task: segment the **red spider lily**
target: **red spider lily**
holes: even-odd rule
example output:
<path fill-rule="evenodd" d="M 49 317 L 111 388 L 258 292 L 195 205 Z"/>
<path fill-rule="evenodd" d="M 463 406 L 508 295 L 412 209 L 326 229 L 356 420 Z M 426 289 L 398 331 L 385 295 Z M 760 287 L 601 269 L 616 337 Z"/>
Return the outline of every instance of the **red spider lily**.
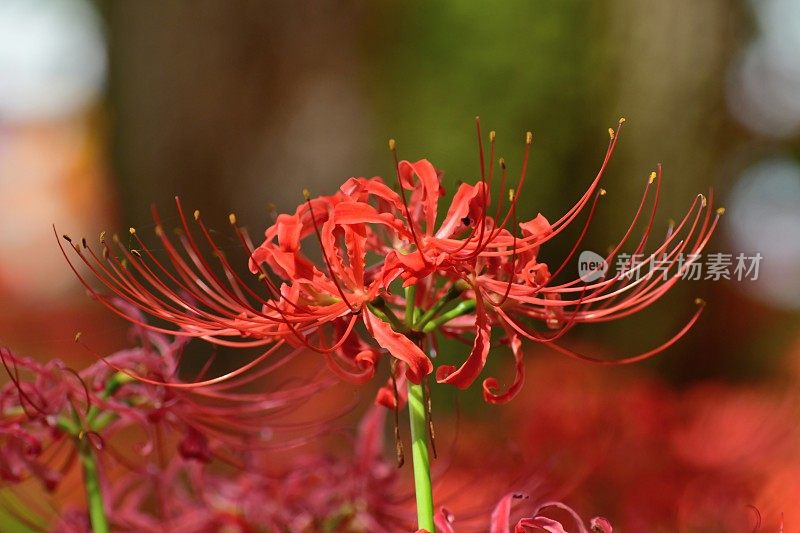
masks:
<path fill-rule="evenodd" d="M 546 516 L 546 512 L 555 510 L 560 511 L 574 521 L 575 529 L 569 530 L 578 533 L 612 533 L 613 528 L 606 518 L 596 517 L 590 520 L 589 529 L 585 526 L 583 521 L 574 510 L 560 502 L 547 502 L 538 506 L 530 517 L 518 519 L 513 529 L 514 533 L 524 533 L 530 531 L 544 531 L 550 533 L 567 533 L 562 521 Z M 513 522 L 511 518 L 512 505 L 516 501 L 526 499 L 525 495 L 517 493 L 511 493 L 501 499 L 492 513 L 489 528 L 490 533 L 510 533 Z M 455 516 L 446 509 L 442 507 L 435 517 L 437 530 L 443 533 L 457 533 L 454 526 Z M 427 530 L 421 529 L 416 533 L 427 533 Z"/>
<path fill-rule="evenodd" d="M 483 430 L 487 435 L 502 434 L 502 442 L 487 436 L 478 447 L 473 442 L 459 447 L 479 466 L 485 459 L 481 449 L 494 449 L 497 456 L 511 456 L 514 471 L 544 472 L 549 492 L 556 500 L 568 493 L 570 504 L 581 509 L 601 508 L 622 531 L 777 531 L 780 518 L 785 511 L 788 523 L 796 523 L 800 513 L 795 503 L 800 492 L 797 479 L 799 429 L 785 421 L 798 417 L 798 399 L 794 391 L 776 383 L 764 386 L 699 383 L 679 392 L 648 375 L 598 372 L 569 360 L 537 357 L 528 363 L 528 371 L 537 377 L 538 387 L 527 387 L 493 427 Z M 500 428 L 514 427 L 515 437 L 500 432 Z M 755 528 L 759 514 L 763 519 L 762 529 Z"/>
<path fill-rule="evenodd" d="M 197 389 L 176 376 L 185 341 L 170 341 L 165 337 L 140 328 L 138 332 L 143 346 L 116 353 L 80 372 L 74 371 L 57 359 L 44 364 L 0 350 L 0 359 L 11 380 L 0 392 L 0 476 L 7 482 L 21 482 L 29 475 L 40 478 L 48 489 L 53 490 L 74 461 L 76 451 L 69 440 L 88 438 L 99 450 L 131 468 L 136 468 L 136 461 L 130 458 L 130 427 L 143 431 L 147 439 L 136 447 L 143 456 L 155 450 L 163 452 L 165 432 L 177 436 L 177 450 L 183 458 L 207 462 L 215 458 L 228 463 L 240 464 L 235 452 L 244 449 L 276 449 L 295 446 L 330 428 L 330 419 L 287 424 L 280 421 L 282 415 L 333 383 L 333 379 L 324 377 L 266 392 L 251 392 L 246 390 L 263 375 L 288 362 L 287 358 L 274 361 L 245 375 Z M 115 368 L 123 368 L 152 383 L 166 382 L 169 387 L 133 380 Z M 114 437 L 125 431 L 129 440 L 121 449 Z"/>
<path fill-rule="evenodd" d="M 39 478 L 47 490 L 54 490 L 62 478 L 65 471 L 72 465 L 74 457 L 64 453 L 67 443 L 64 421 L 59 418 L 62 412 L 76 410 L 84 413 L 90 400 L 90 393 L 76 372 L 70 369 L 60 361 L 52 361 L 42 364 L 27 358 L 17 356 L 0 347 L 0 359 L 12 382 L 0 389 L 0 477 L 6 483 L 18 483 L 31 476 Z"/>
<path fill-rule="evenodd" d="M 266 456 L 257 448 L 246 451 L 247 468 L 226 469 L 188 461 L 175 454 L 163 468 L 131 470 L 109 488 L 110 520 L 116 529 L 148 532 L 178 529 L 185 531 L 218 531 L 227 527 L 243 531 L 259 530 L 304 532 L 323 531 L 342 531 L 388 533 L 411 530 L 411 495 L 401 487 L 399 472 L 383 455 L 383 430 L 386 413 L 384 409 L 372 408 L 363 419 L 356 438 L 350 440 L 352 455 L 337 457 L 322 453 L 304 454 L 279 467 L 276 472 L 274 456 Z M 65 513 L 56 529 L 66 531 L 90 531 L 83 512 Z"/>
<path fill-rule="evenodd" d="M 180 529 L 184 531 L 215 531 L 227 528 L 244 531 L 263 529 L 294 532 L 341 531 L 380 533 L 413 532 L 413 497 L 404 486 L 402 477 L 393 464 L 385 459 L 383 430 L 386 414 L 384 409 L 373 407 L 364 416 L 347 455 L 337 456 L 321 453 L 303 454 L 276 468 L 274 457 L 266 457 L 256 449 L 247 451 L 248 468 L 223 469 L 174 455 L 159 469 L 131 470 L 108 487 L 109 519 L 115 529 L 147 532 Z M 611 533 L 611 526 L 602 518 L 594 518 L 587 529 L 577 514 L 564 504 L 530 499 L 517 492 L 503 498 L 493 511 L 480 509 L 473 497 L 470 507 L 459 512 L 472 517 L 468 522 L 456 522 L 453 514 L 443 507 L 437 515 L 437 531 L 453 532 L 455 525 L 479 524 L 482 530 L 500 533 L 515 531 L 571 531 L 599 533 Z M 78 508 L 61 513 L 55 530 L 64 532 L 91 531 L 84 512 Z M 533 512 L 524 518 L 520 503 L 529 503 Z"/>
<path fill-rule="evenodd" d="M 382 350 L 392 355 L 408 379 L 417 384 L 434 369 L 427 352 L 436 351 L 436 332 L 473 344 L 461 366 L 438 365 L 435 380 L 464 389 L 479 377 L 488 358 L 492 328 L 504 330 L 500 343 L 512 347 L 517 375 L 504 392 L 493 377 L 483 381 L 484 398 L 493 404 L 510 400 L 520 389 L 524 381 L 522 339 L 534 340 L 568 356 L 603 364 L 631 363 L 650 357 L 677 342 L 697 320 L 703 305 L 671 339 L 641 354 L 609 361 L 587 356 L 560 345 L 558 340 L 579 323 L 605 322 L 628 316 L 652 304 L 676 283 L 709 241 L 723 210 L 714 213 L 706 196 L 698 195 L 683 218 L 643 260 L 629 270 L 637 274 L 658 262 L 662 275 L 653 278 L 625 275 L 556 281 L 580 246 L 604 190 L 599 185 L 619 138 L 620 127 L 613 132 L 597 176 L 571 209 L 552 224 L 542 215 L 518 224 L 516 211 L 524 186 L 532 135 L 527 133 L 522 171 L 504 206 L 503 193 L 493 205 L 490 194 L 498 179 L 501 192 L 508 185 L 505 164 L 500 160 L 499 178 L 495 179 L 495 132 L 491 132 L 488 170 L 478 127 L 481 179 L 476 185 L 460 184 L 438 228 L 436 222 L 443 191 L 440 172 L 428 161 L 396 161 L 398 193 L 378 178 L 351 178 L 333 195 L 307 199 L 293 214 L 283 214 L 265 231 L 265 241 L 256 248 L 231 214 L 231 222 L 263 291 L 258 291 L 238 275 L 196 211 L 197 231 L 192 232 L 179 202 L 178 209 L 182 227 L 175 245 L 154 210 L 156 233 L 169 260 L 164 262 L 131 231 L 137 249 L 130 250 L 116 238 L 121 257 L 111 254 L 104 240 L 101 255 L 66 238 L 108 293 L 100 292 L 73 268 L 95 297 L 114 311 L 147 328 L 165 331 L 111 305 L 111 298 L 121 298 L 135 309 L 178 326 L 178 336 L 198 337 L 225 346 L 263 346 L 266 350 L 252 365 L 276 354 L 283 346 L 303 347 L 320 352 L 335 375 L 361 384 L 374 376 Z M 648 178 L 643 196 L 627 231 L 605 259 L 608 264 L 618 258 L 642 219 L 645 226 L 632 253 L 642 255 L 653 230 L 662 177 L 660 168 Z M 539 248 L 571 226 L 584 213 L 583 227 L 568 256 L 556 267 L 538 261 Z M 310 238 L 321 253 L 321 262 L 312 261 L 307 252 Z M 391 290 L 398 279 L 410 294 L 408 301 Z M 248 367 L 198 385 L 223 381 L 244 372 Z M 206 260 L 201 247 L 210 246 L 215 261 Z M 650 214 L 644 215 L 651 195 Z"/>

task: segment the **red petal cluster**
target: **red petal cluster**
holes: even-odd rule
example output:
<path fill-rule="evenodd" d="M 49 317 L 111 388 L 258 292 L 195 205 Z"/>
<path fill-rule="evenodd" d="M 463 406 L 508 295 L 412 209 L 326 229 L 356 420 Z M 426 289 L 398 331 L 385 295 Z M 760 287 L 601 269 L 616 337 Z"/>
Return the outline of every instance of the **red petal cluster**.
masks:
<path fill-rule="evenodd" d="M 489 353 L 493 328 L 503 332 L 498 344 L 510 346 L 515 360 L 515 379 L 504 388 L 494 377 L 483 381 L 484 398 L 492 404 L 507 401 L 519 391 L 524 381 L 522 339 L 543 343 L 568 356 L 604 364 L 620 364 L 642 360 L 670 346 L 686 333 L 698 318 L 703 305 L 671 339 L 641 354 L 611 361 L 595 359 L 562 346 L 558 340 L 577 324 L 610 321 L 630 315 L 650 306 L 676 283 L 710 239 L 720 215 L 703 195 L 697 195 L 684 216 L 649 253 L 643 253 L 653 230 L 662 179 L 660 167 L 647 181 L 641 201 L 624 235 L 604 259 L 612 265 L 629 242 L 644 260 L 630 269 L 642 272 L 658 261 L 660 275 L 652 277 L 617 274 L 557 281 L 581 245 L 603 191 L 599 185 L 619 137 L 619 128 L 612 134 L 598 174 L 572 208 L 552 223 L 541 215 L 527 221 L 517 221 L 517 208 L 525 186 L 525 173 L 532 136 L 528 133 L 522 170 L 507 198 L 491 202 L 491 190 L 505 191 L 509 181 L 503 161 L 495 173 L 493 132 L 487 170 L 479 127 L 481 178 L 476 184 L 461 183 L 445 211 L 439 204 L 444 196 L 440 172 L 427 160 L 396 162 L 397 191 L 378 178 L 349 178 L 334 195 L 307 198 L 292 214 L 281 214 L 265 232 L 265 240 L 256 247 L 231 214 L 231 222 L 249 257 L 249 268 L 261 288 L 240 277 L 195 211 L 196 230 L 192 231 L 178 202 L 181 227 L 176 243 L 168 237 L 156 212 L 156 232 L 167 255 L 166 262 L 145 246 L 132 228 L 137 248 L 132 250 L 117 240 L 120 256 L 113 255 L 104 241 L 102 255 L 69 240 L 74 250 L 107 290 L 102 292 L 75 271 L 98 300 L 142 326 L 164 331 L 110 305 L 111 298 L 121 298 L 140 311 L 179 326 L 178 335 L 201 338 L 225 346 L 264 346 L 263 359 L 285 346 L 309 348 L 323 355 L 328 367 L 339 377 L 361 383 L 373 378 L 382 353 L 390 354 L 414 384 L 435 370 L 428 353 L 437 351 L 437 332 L 473 346 L 460 365 L 439 365 L 435 380 L 463 389 L 473 384 L 483 371 Z M 540 248 L 583 217 L 582 230 L 570 253 L 556 266 L 539 261 Z M 406 301 L 399 290 L 402 285 L 413 301 Z M 214 260 L 206 259 L 203 248 L 211 249 Z M 644 227 L 636 242 L 633 237 L 640 225 Z M 446 213 L 437 226 L 440 210 Z"/>

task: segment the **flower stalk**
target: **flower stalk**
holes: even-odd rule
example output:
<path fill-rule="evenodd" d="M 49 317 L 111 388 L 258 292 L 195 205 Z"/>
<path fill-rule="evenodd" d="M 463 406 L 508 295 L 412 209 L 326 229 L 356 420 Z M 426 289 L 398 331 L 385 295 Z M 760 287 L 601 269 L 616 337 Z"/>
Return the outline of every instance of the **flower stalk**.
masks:
<path fill-rule="evenodd" d="M 424 389 L 422 384 L 415 384 L 408 381 L 408 405 L 412 447 L 412 461 L 414 477 L 418 524 L 418 528 L 434 533 L 434 513 L 432 487 L 430 469 L 430 459 L 428 445 L 429 438 Z M 412 286 L 405 289 L 406 305 L 406 325 L 409 329 L 413 325 L 417 311 L 415 304 L 415 296 L 416 288 Z"/>
<path fill-rule="evenodd" d="M 76 437 L 77 441 L 78 454 L 82 468 L 84 485 L 85 489 L 91 525 L 93 533 L 107 533 L 110 531 L 107 517 L 105 511 L 100 485 L 97 467 L 90 440 L 85 434 Z"/>
<path fill-rule="evenodd" d="M 434 514 L 428 443 L 428 426 L 426 418 L 426 412 L 423 386 L 415 384 L 408 381 L 408 403 L 410 422 L 412 446 L 412 454 L 418 522 L 418 528 L 434 533 Z"/>

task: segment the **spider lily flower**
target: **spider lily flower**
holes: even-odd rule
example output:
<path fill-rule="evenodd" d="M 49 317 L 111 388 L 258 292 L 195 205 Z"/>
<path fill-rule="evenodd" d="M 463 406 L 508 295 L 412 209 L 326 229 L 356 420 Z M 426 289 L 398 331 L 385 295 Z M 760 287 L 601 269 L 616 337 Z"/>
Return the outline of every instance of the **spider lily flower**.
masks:
<path fill-rule="evenodd" d="M 387 411 L 374 405 L 364 415 L 354 436 L 349 436 L 348 454 L 309 452 L 288 459 L 285 464 L 276 465 L 275 457 L 256 448 L 246 451 L 247 467 L 227 469 L 190 460 L 173 453 L 160 469 L 131 469 L 108 487 L 109 519 L 115 529 L 149 532 L 179 528 L 192 531 L 215 531 L 227 528 L 246 531 L 261 529 L 302 532 L 337 531 L 392 533 L 414 531 L 413 496 L 407 489 L 400 471 L 384 455 L 384 430 Z M 566 530 L 587 533 L 611 533 L 611 528 L 603 518 L 593 518 L 588 529 L 573 510 L 561 503 L 539 500 L 514 493 L 506 496 L 494 508 L 483 505 L 483 497 L 474 495 L 458 512 L 465 518 L 461 523 L 444 507 L 437 514 L 437 531 L 453 533 L 455 526 L 501 533 L 542 529 L 556 532 Z M 60 515 L 55 531 L 91 531 L 82 509 L 72 509 Z M 560 515 L 572 520 L 568 523 L 556 520 Z M 527 513 L 521 504 L 530 504 Z"/>
<path fill-rule="evenodd" d="M 179 529 L 188 531 L 259 530 L 304 532 L 339 531 L 390 533 L 412 530 L 411 495 L 403 485 L 400 473 L 384 456 L 383 430 L 386 413 L 385 409 L 374 407 L 363 417 L 356 435 L 348 435 L 351 446 L 347 455 L 339 456 L 322 452 L 304 453 L 279 465 L 274 455 L 255 448 L 246 451 L 247 466 L 226 469 L 186 460 L 174 453 L 160 469 L 141 468 L 128 471 L 110 487 L 108 493 L 110 520 L 115 529 L 149 532 Z M 83 511 L 76 509 L 62 515 L 55 531 L 90 531 Z"/>
<path fill-rule="evenodd" d="M 85 412 L 90 398 L 90 393 L 76 372 L 70 369 L 60 361 L 51 361 L 45 364 L 15 354 L 4 348 L 0 348 L 0 360 L 11 381 L 0 389 L 0 478 L 7 483 L 19 483 L 31 477 L 38 478 L 49 492 L 55 489 L 66 471 L 72 465 L 74 457 L 66 451 L 67 439 L 63 438 L 73 426 L 72 418 L 61 418 L 62 412 Z"/>
<path fill-rule="evenodd" d="M 649 253 L 644 253 L 653 232 L 662 179 L 660 166 L 646 181 L 644 194 L 627 230 L 605 259 L 607 264 L 618 259 L 628 243 L 644 259 L 624 272 L 558 281 L 581 244 L 604 190 L 599 186 L 619 138 L 623 118 L 611 137 L 598 172 L 583 196 L 553 223 L 540 214 L 528 222 L 517 220 L 517 205 L 525 189 L 525 176 L 533 135 L 527 133 L 522 169 L 507 198 L 503 192 L 492 201 L 492 189 L 506 190 L 510 181 L 502 158 L 496 172 L 494 131 L 489 136 L 488 166 L 479 125 L 480 180 L 474 184 L 461 183 L 446 210 L 439 205 L 444 196 L 440 173 L 429 160 L 398 161 L 394 140 L 389 145 L 395 156 L 397 192 L 379 178 L 350 178 L 332 195 L 311 198 L 309 192 L 293 214 L 281 214 L 265 232 L 265 240 L 256 247 L 232 214 L 229 220 L 249 257 L 249 269 L 262 287 L 258 291 L 238 275 L 198 213 L 193 214 L 197 227 L 193 232 L 178 201 L 181 230 L 173 243 L 155 210 L 156 233 L 168 259 L 162 262 L 132 228 L 133 251 L 116 239 L 119 256 L 114 255 L 103 239 L 102 254 L 65 238 L 106 291 L 100 291 L 71 264 L 76 273 L 96 299 L 137 324 L 161 332 L 166 331 L 115 307 L 110 301 L 118 297 L 137 310 L 176 325 L 177 336 L 198 337 L 223 346 L 264 347 L 264 353 L 251 364 L 256 365 L 288 348 L 316 350 L 336 376 L 361 384 L 373 378 L 382 353 L 389 352 L 404 377 L 417 384 L 435 369 L 429 353 L 438 351 L 436 332 L 473 345 L 461 365 L 439 365 L 435 373 L 437 382 L 467 389 L 479 377 L 488 359 L 492 329 L 504 331 L 498 343 L 510 347 L 515 359 L 515 378 L 503 391 L 495 377 L 483 381 L 484 398 L 491 403 L 507 402 L 521 389 L 524 379 L 522 341 L 540 342 L 566 355 L 602 364 L 624 364 L 648 358 L 677 342 L 697 320 L 703 305 L 671 339 L 641 354 L 606 362 L 561 346 L 559 340 L 577 324 L 611 321 L 631 315 L 654 303 L 678 281 L 710 239 L 722 210 L 713 211 L 710 199 L 698 194 L 685 215 Z M 583 226 L 571 251 L 558 266 L 539 261 L 540 249 L 584 216 Z M 658 262 L 662 275 L 651 277 L 637 275 Z M 407 290 L 405 298 L 392 289 L 400 283 Z M 210 247 L 215 260 L 204 257 L 202 246 Z M 218 381 L 232 378 L 249 369 L 245 367 Z M 309 249 L 319 253 L 321 260 L 314 261 Z M 635 239 L 638 225 L 645 226 Z M 440 211 L 446 214 L 437 226 Z"/>
<path fill-rule="evenodd" d="M 165 336 L 136 328 L 142 345 L 113 354 L 78 373 L 56 358 L 44 364 L 0 348 L 0 360 L 11 381 L 0 390 L 0 478 L 16 484 L 31 476 L 38 477 L 49 490 L 55 489 L 65 472 L 74 464 L 76 449 L 69 441 L 87 439 L 106 456 L 130 466 L 132 462 L 125 451 L 131 443 L 119 449 L 116 435 L 132 428 L 144 433 L 146 439 L 136 446 L 141 454 L 146 455 L 166 445 L 163 433 L 177 435 L 176 449 L 183 458 L 206 462 L 216 459 L 229 463 L 238 463 L 236 451 L 246 449 L 281 449 L 302 444 L 314 436 L 330 429 L 331 419 L 296 422 L 290 425 L 279 420 L 284 414 L 334 383 L 327 375 L 261 393 L 248 390 L 260 377 L 289 361 L 284 358 L 240 376 L 199 388 L 178 378 L 177 374 L 185 340 L 170 341 Z M 133 373 L 143 380 L 133 380 Z"/>
<path fill-rule="evenodd" d="M 436 381 L 464 388 L 470 386 L 482 371 L 488 356 L 491 329 L 499 326 L 505 333 L 500 343 L 509 345 L 514 353 L 516 377 L 505 391 L 498 391 L 498 380 L 490 377 L 483 382 L 484 398 L 493 403 L 508 401 L 520 390 L 524 379 L 521 345 L 523 339 L 539 342 L 570 357 L 601 364 L 622 364 L 636 362 L 656 354 L 678 341 L 698 319 L 704 303 L 698 299 L 698 309 L 674 336 L 653 349 L 637 355 L 610 360 L 602 360 L 576 352 L 556 342 L 576 324 L 611 321 L 634 314 L 653 303 L 677 283 L 706 246 L 724 209 L 712 209 L 710 197 L 697 194 L 682 219 L 670 226 L 665 237 L 647 254 L 644 249 L 652 236 L 662 180 L 661 165 L 647 179 L 643 196 L 626 232 L 604 259 L 606 265 L 620 262 L 621 252 L 634 235 L 638 224 L 644 219 L 644 227 L 630 257 L 643 257 L 636 265 L 627 264 L 627 271 L 606 277 L 604 272 L 561 282 L 556 281 L 578 249 L 589 227 L 599 200 L 606 193 L 599 185 L 619 138 L 622 118 L 617 131 L 610 131 L 609 145 L 597 176 L 574 206 L 552 224 L 540 214 L 530 221 L 516 222 L 516 206 L 524 181 L 531 135 L 527 136 L 523 169 L 515 189 L 511 189 L 505 215 L 498 217 L 503 205 L 499 201 L 490 217 L 488 190 L 492 187 L 492 166 L 487 181 L 481 145 L 481 181 L 475 186 L 462 184 L 455 196 L 439 232 L 433 235 L 428 231 L 418 239 L 420 253 L 396 255 L 403 268 L 403 276 L 415 282 L 426 274 L 423 265 L 433 264 L 449 281 L 432 291 L 428 306 L 447 299 L 459 282 L 468 289 L 460 292 L 454 311 L 423 325 L 423 331 L 435 325 L 443 334 L 457 338 L 473 334 L 472 351 L 460 366 L 440 365 L 436 372 Z M 556 268 L 539 261 L 539 249 L 575 222 L 581 214 L 585 214 L 585 222 L 569 254 Z M 434 191 L 432 166 L 425 161 L 414 164 L 400 163 L 401 180 L 412 170 L 419 178 L 419 190 Z M 423 213 L 433 211 L 432 202 L 423 202 Z M 436 253 L 443 250 L 447 258 L 441 260 Z M 495 135 L 490 135 L 492 158 Z M 545 332 L 535 327 L 535 323 L 544 324 Z M 648 276 L 657 266 L 659 275 Z M 501 169 L 505 178 L 505 165 L 501 162 Z M 424 192 L 423 199 L 433 195 Z"/>
<path fill-rule="evenodd" d="M 524 494 L 512 493 L 507 495 L 498 502 L 491 515 L 489 527 L 490 533 L 511 533 L 513 523 L 513 533 L 523 533 L 531 531 L 543 531 L 551 533 L 566 533 L 570 531 L 578 533 L 612 533 L 613 529 L 609 521 L 601 517 L 591 518 L 588 529 L 583 520 L 572 508 L 560 502 L 546 502 L 539 505 L 530 516 L 513 522 L 511 517 L 513 504 L 528 498 Z M 454 528 L 455 516 L 445 508 L 441 508 L 435 517 L 437 531 L 444 533 L 456 533 L 458 529 Z M 567 515 L 572 519 L 574 527 L 566 529 L 563 522 L 549 517 L 546 514 L 555 510 Z M 416 533 L 429 533 L 424 529 L 420 529 Z"/>
<path fill-rule="evenodd" d="M 204 241 L 210 245 L 224 272 L 224 281 L 204 257 L 178 201 L 178 210 L 183 226 L 176 246 L 163 230 L 158 213 L 154 211 L 157 235 L 169 258 L 170 269 L 145 246 L 134 229 L 130 232 L 140 249 L 128 250 L 118 237 L 113 240 L 121 255 L 113 255 L 106 240 L 101 238 L 102 254 L 96 253 L 84 240 L 79 244 L 64 236 L 70 247 L 87 266 L 108 292 L 99 291 L 70 263 L 77 276 L 95 298 L 114 312 L 142 327 L 161 333 L 200 338 L 222 346 L 266 347 L 265 352 L 246 367 L 207 383 L 218 383 L 236 376 L 278 354 L 282 348 L 306 348 L 322 353 L 337 375 L 360 382 L 372 377 L 381 347 L 404 362 L 409 379 L 417 383 L 433 370 L 431 361 L 413 342 L 384 322 L 385 314 L 369 304 L 378 300 L 383 288 L 374 268 L 367 268 L 366 255 L 369 251 L 383 251 L 380 237 L 365 223 L 338 224 L 338 213 L 366 206 L 358 201 L 360 188 L 382 199 L 393 194 L 378 178 L 349 180 L 336 195 L 306 200 L 293 215 L 281 215 L 266 232 L 266 241 L 256 249 L 245 231 L 236 226 L 235 215 L 230 217 L 238 236 L 250 255 L 250 266 L 267 294 L 261 296 L 240 278 L 217 245 L 196 211 L 194 217 Z M 304 255 L 300 244 L 313 234 L 320 241 L 326 273 Z M 379 346 L 365 345 L 353 335 L 357 322 L 361 322 Z M 140 317 L 141 313 L 176 324 L 181 329 L 172 331 L 148 323 Z M 390 217 L 377 215 L 375 221 L 392 225 Z M 124 301 L 127 307 L 124 311 L 114 304 L 115 299 Z M 398 222 L 392 229 L 403 234 Z M 273 281 L 273 274 L 281 279 L 280 284 Z M 69 262 L 66 249 L 58 242 Z"/>

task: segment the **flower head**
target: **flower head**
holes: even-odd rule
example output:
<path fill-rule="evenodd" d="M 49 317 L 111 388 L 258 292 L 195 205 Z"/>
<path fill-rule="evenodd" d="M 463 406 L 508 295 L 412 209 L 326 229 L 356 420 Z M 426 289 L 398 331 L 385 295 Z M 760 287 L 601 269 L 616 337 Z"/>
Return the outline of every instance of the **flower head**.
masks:
<path fill-rule="evenodd" d="M 506 402 L 520 390 L 524 379 L 522 341 L 540 342 L 566 355 L 603 364 L 635 362 L 666 349 L 686 333 L 698 317 L 703 305 L 671 339 L 641 354 L 612 361 L 599 360 L 564 347 L 558 341 L 577 324 L 610 321 L 636 313 L 656 301 L 676 283 L 710 239 L 722 210 L 715 213 L 705 195 L 697 195 L 684 216 L 649 253 L 644 251 L 653 231 L 662 178 L 660 166 L 646 181 L 643 196 L 626 232 L 605 259 L 607 264 L 619 258 L 642 221 L 644 226 L 632 252 L 644 258 L 628 270 L 640 272 L 658 261 L 662 274 L 653 278 L 619 274 L 561 279 L 566 267 L 580 246 L 604 190 L 599 185 L 619 137 L 622 119 L 616 131 L 610 130 L 609 144 L 598 173 L 586 191 L 564 215 L 551 223 L 542 215 L 519 222 L 516 209 L 525 190 L 525 174 L 533 135 L 526 134 L 524 162 L 518 179 L 505 197 L 509 180 L 503 159 L 495 172 L 495 135 L 492 131 L 487 165 L 479 126 L 480 177 L 475 184 L 461 183 L 446 209 L 440 206 L 445 194 L 440 173 L 426 158 L 415 162 L 397 160 L 394 140 L 389 143 L 396 162 L 396 190 L 380 178 L 350 178 L 334 194 L 312 198 L 308 192 L 293 214 L 281 214 L 265 232 L 265 240 L 256 247 L 232 214 L 229 220 L 248 255 L 250 270 L 261 289 L 239 276 L 196 211 L 194 233 L 178 201 L 181 229 L 174 244 L 155 211 L 156 233 L 169 260 L 162 261 L 130 229 L 137 248 L 131 250 L 115 238 L 120 256 L 113 255 L 104 240 L 102 258 L 83 242 L 81 246 L 66 238 L 106 291 L 101 291 L 75 270 L 96 298 L 110 307 L 111 298 L 121 298 L 140 311 L 176 325 L 178 336 L 197 337 L 225 346 L 263 346 L 262 360 L 288 347 L 304 347 L 320 353 L 334 374 L 357 383 L 372 379 L 382 354 L 388 353 L 411 383 L 419 383 L 435 369 L 429 353 L 437 350 L 437 332 L 473 345 L 460 365 L 438 365 L 435 381 L 466 389 L 481 375 L 488 357 L 493 328 L 503 331 L 498 344 L 511 347 L 515 360 L 515 378 L 504 390 L 492 376 L 483 381 L 484 398 L 491 403 Z M 539 249 L 583 217 L 584 223 L 578 239 L 560 265 L 539 261 Z M 114 311 L 142 325 L 163 332 L 126 312 Z M 214 260 L 205 258 L 201 246 L 210 246 Z M 501 190 L 493 203 L 492 190 Z M 437 226 L 440 211 L 446 214 Z"/>

